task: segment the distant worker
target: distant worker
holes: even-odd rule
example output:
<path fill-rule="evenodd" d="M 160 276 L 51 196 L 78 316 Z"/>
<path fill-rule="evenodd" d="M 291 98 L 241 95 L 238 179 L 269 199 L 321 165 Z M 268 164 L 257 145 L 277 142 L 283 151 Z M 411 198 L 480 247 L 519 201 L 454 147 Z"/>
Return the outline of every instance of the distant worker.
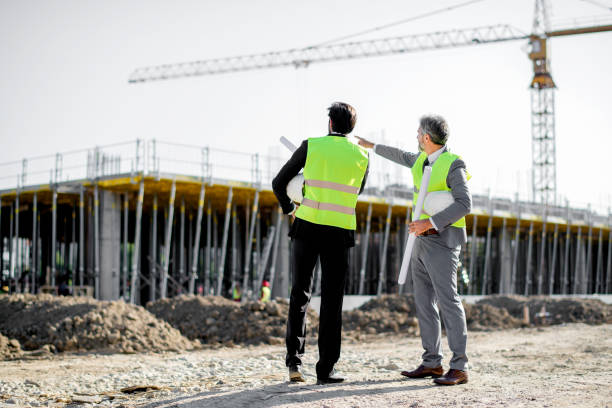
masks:
<path fill-rule="evenodd" d="M 402 375 L 412 378 L 433 377 L 435 383 L 445 385 L 461 384 L 468 382 L 466 349 L 467 331 L 465 313 L 461 300 L 457 293 L 457 271 L 461 245 L 467 241 L 465 217 L 471 210 L 471 196 L 467 186 L 468 175 L 464 161 L 450 151 L 446 145 L 449 134 L 448 126 L 442 116 L 422 116 L 417 133 L 419 153 L 410 153 L 388 146 L 372 143 L 360 137 L 359 145 L 374 149 L 374 153 L 412 169 L 415 191 L 413 205 L 414 210 L 420 190 L 424 167 L 428 165 L 433 167 L 427 192 L 440 191 L 449 191 L 452 196 L 451 205 L 432 216 L 423 213 L 419 219 L 410 223 L 409 230 L 417 235 L 410 265 L 412 273 L 416 310 L 424 352 L 421 365 L 415 371 L 401 371 Z M 445 375 L 442 365 L 441 332 L 439 308 L 442 313 L 450 350 L 453 354 L 450 364 L 450 369 Z"/>
<path fill-rule="evenodd" d="M 234 287 L 232 291 L 232 300 L 236 302 L 240 302 L 242 298 L 242 292 L 240 284 L 237 283 Z"/>
<path fill-rule="evenodd" d="M 61 296 L 69 296 L 71 293 L 69 283 L 69 281 L 67 281 L 67 278 L 63 278 L 60 283 L 58 290 L 58 294 Z"/>
<path fill-rule="evenodd" d="M 336 373 L 334 367 L 340 356 L 342 320 L 342 305 L 346 279 L 349 269 L 349 248 L 355 245 L 354 233 L 356 226 L 355 208 L 358 195 L 362 192 L 367 177 L 369 160 L 367 151 L 349 140 L 347 136 L 354 128 L 356 121 L 356 110 L 346 103 L 336 102 L 329 107 L 328 136 L 306 139 L 279 172 L 271 184 L 284 214 L 291 214 L 294 218 L 289 234 L 292 240 L 291 258 L 292 284 L 286 339 L 287 354 L 286 361 L 291 382 L 305 382 L 302 372 L 302 358 L 305 350 L 306 324 L 306 313 L 310 300 L 315 262 L 320 258 L 322 269 L 322 293 L 319 326 L 319 359 L 316 365 L 317 384 L 340 383 L 345 379 Z M 299 207 L 287 196 L 287 184 L 304 168 L 304 197 Z"/>
<path fill-rule="evenodd" d="M 262 283 L 262 285 L 260 293 L 260 298 L 259 300 L 264 303 L 269 302 L 271 298 L 271 294 L 270 285 L 268 281 L 264 280 Z"/>

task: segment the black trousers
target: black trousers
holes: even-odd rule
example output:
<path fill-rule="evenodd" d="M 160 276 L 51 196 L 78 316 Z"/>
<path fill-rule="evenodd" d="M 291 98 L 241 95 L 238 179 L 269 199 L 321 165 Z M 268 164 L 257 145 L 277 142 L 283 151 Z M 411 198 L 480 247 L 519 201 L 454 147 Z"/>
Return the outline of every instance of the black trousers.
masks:
<path fill-rule="evenodd" d="M 286 359 L 286 365 L 301 365 L 305 348 L 306 326 L 306 313 L 311 297 L 314 268 L 318 257 L 320 257 L 322 274 L 321 279 L 321 301 L 318 344 L 319 352 L 319 360 L 316 366 L 317 377 L 324 378 L 328 376 L 339 358 L 341 349 L 342 307 L 346 278 L 349 266 L 349 250 L 344 239 L 332 233 L 306 239 L 299 237 L 293 237 L 292 242 L 291 262 L 292 270 L 292 287 L 286 337 L 287 354 Z"/>

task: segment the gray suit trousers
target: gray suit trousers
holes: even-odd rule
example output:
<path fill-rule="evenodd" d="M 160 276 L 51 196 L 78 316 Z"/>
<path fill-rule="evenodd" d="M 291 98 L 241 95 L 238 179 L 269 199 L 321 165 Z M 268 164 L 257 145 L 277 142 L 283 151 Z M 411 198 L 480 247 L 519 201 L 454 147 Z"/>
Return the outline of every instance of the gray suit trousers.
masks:
<path fill-rule="evenodd" d="M 436 367 L 441 365 L 442 359 L 440 311 L 445 324 L 449 347 L 452 352 L 450 364 L 450 369 L 466 370 L 468 359 L 466 353 L 467 329 L 464 309 L 457 291 L 457 269 L 459 260 L 460 246 L 449 248 L 428 237 L 418 237 L 415 244 L 410 265 L 412 272 L 416 310 L 424 352 L 422 356 L 423 365 L 427 367 Z"/>

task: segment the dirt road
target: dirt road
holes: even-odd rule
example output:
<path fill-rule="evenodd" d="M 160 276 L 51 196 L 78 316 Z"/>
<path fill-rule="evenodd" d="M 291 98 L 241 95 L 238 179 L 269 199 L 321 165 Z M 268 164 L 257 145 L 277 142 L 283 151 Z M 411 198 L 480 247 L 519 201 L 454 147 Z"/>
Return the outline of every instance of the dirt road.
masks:
<path fill-rule="evenodd" d="M 289 385 L 286 380 L 282 346 L 260 346 L 211 349 L 193 352 L 160 354 L 64 355 L 29 361 L 20 360 L 0 362 L 0 406 L 58 406 L 89 402 L 101 406 L 152 407 L 377 407 L 399 406 L 404 407 L 456 406 L 479 407 L 601 407 L 612 406 L 612 367 L 612 325 L 590 326 L 582 323 L 559 326 L 487 332 L 470 332 L 469 337 L 470 379 L 468 384 L 452 387 L 434 386 L 430 379 L 410 380 L 401 377 L 398 372 L 418 364 L 421 352 L 420 339 L 377 335 L 358 343 L 344 342 L 341 361 L 336 367 L 350 378 L 349 382 L 335 386 L 315 386 L 314 367 L 316 360 L 316 345 L 308 345 L 305 367 L 308 382 L 303 385 Z M 121 388 L 137 385 L 157 386 L 161 389 L 129 394 L 120 392 Z"/>

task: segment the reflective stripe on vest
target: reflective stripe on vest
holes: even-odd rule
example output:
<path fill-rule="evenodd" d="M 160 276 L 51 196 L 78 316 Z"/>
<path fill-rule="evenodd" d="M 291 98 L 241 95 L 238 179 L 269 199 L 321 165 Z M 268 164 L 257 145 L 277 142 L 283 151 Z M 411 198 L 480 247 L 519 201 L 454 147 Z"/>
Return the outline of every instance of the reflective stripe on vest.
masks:
<path fill-rule="evenodd" d="M 432 166 L 432 171 L 428 187 L 427 192 L 438 191 L 450 191 L 450 188 L 447 186 L 446 181 L 452 162 L 461 157 L 446 151 L 438 157 Z M 428 156 L 422 152 L 413 165 L 411 169 L 415 190 L 413 194 L 413 215 L 421 188 L 421 184 L 423 173 L 423 164 Z M 465 217 L 462 217 L 450 226 L 460 228 L 466 228 Z M 430 216 L 422 212 L 419 219 L 426 219 Z M 472 177 L 466 172 L 468 180 Z"/>
<path fill-rule="evenodd" d="M 366 150 L 353 143 L 344 136 L 329 136 L 308 139 L 308 148 L 304 172 L 304 199 L 295 214 L 296 217 L 316 224 L 333 226 L 352 230 L 356 229 L 356 223 L 355 208 L 358 195 L 368 162 L 368 155 Z"/>
<path fill-rule="evenodd" d="M 359 187 L 355 187 L 348 185 L 346 185 L 329 181 L 309 179 L 305 180 L 305 184 L 309 186 L 323 188 L 354 194 L 359 194 Z"/>
<path fill-rule="evenodd" d="M 336 204 L 319 202 L 304 198 L 301 204 L 308 207 L 321 210 L 333 211 L 342 213 L 350 215 L 355 215 L 355 209 L 353 208 Z"/>

